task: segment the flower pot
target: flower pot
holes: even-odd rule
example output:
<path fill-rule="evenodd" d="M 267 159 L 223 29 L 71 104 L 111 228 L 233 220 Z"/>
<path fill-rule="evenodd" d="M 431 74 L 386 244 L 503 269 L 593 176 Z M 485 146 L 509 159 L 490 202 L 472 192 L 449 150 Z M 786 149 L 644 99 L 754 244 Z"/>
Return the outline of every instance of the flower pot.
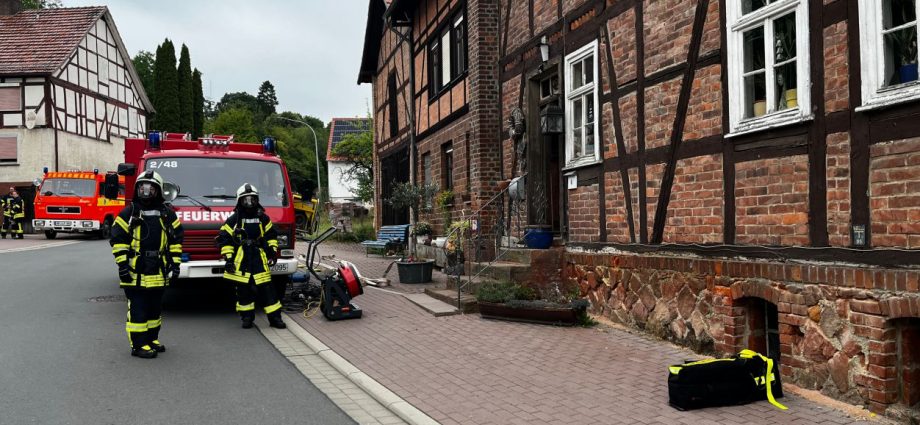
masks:
<path fill-rule="evenodd" d="M 798 107 L 797 100 L 797 89 L 790 89 L 785 91 L 786 106 L 790 109 Z"/>
<path fill-rule="evenodd" d="M 481 317 L 488 319 L 503 320 L 530 323 L 545 324 L 561 326 L 572 326 L 578 323 L 578 316 L 585 311 L 583 308 L 564 307 L 513 307 L 506 304 L 478 301 L 478 306 Z"/>
<path fill-rule="evenodd" d="M 753 114 L 756 118 L 757 117 L 765 115 L 766 111 L 766 101 L 764 100 L 759 100 L 754 102 L 753 107 Z"/>
<path fill-rule="evenodd" d="M 419 283 L 427 283 L 432 281 L 432 274 L 434 262 L 432 259 L 420 262 L 408 262 L 396 261 L 400 282 L 412 284 Z"/>
<path fill-rule="evenodd" d="M 898 68 L 900 83 L 905 83 L 918 80 L 918 63 L 913 63 L 904 65 Z"/>
<path fill-rule="evenodd" d="M 553 235 L 550 227 L 530 227 L 525 230 L 524 239 L 526 246 L 533 249 L 547 249 L 552 245 Z"/>

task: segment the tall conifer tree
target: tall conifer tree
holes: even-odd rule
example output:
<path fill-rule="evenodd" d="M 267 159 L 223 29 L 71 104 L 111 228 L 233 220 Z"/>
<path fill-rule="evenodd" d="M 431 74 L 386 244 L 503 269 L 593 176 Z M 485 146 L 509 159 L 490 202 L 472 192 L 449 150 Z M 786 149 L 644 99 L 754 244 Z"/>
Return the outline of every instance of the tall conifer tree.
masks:
<path fill-rule="evenodd" d="M 154 84 L 156 96 L 154 107 L 156 111 L 154 125 L 150 126 L 151 130 L 156 130 L 174 132 L 183 132 L 188 130 L 183 128 L 180 119 L 180 107 L 178 87 L 178 74 L 176 66 L 176 60 L 174 44 L 167 38 L 162 45 L 157 49 L 157 53 L 154 70 Z"/>
<path fill-rule="evenodd" d="M 204 118 L 204 103 L 203 90 L 201 76 L 201 72 L 196 68 L 193 72 L 192 82 L 193 102 L 193 110 L 192 114 L 193 120 L 193 135 L 200 138 L 203 134 Z"/>
<path fill-rule="evenodd" d="M 189 51 L 184 43 L 181 49 L 177 72 L 178 76 L 179 126 L 181 132 L 193 132 L 194 128 L 193 107 L 194 101 L 193 82 Z"/>

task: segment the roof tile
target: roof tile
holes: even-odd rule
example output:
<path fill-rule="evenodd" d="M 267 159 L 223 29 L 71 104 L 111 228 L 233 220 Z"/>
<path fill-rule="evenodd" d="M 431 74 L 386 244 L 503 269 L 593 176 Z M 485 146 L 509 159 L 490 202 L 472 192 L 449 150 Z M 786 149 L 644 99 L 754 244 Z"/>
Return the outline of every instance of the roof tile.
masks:
<path fill-rule="evenodd" d="M 80 7 L 22 11 L 12 16 L 0 16 L 0 75 L 33 74 L 49 74 L 57 70 L 67 61 L 74 50 L 89 30 L 106 11 L 107 7 Z"/>

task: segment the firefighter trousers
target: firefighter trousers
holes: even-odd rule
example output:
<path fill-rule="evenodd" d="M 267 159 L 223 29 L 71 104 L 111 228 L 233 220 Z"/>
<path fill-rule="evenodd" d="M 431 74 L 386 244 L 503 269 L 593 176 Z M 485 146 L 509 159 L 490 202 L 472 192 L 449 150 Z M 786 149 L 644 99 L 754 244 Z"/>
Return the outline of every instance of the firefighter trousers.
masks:
<path fill-rule="evenodd" d="M 1 231 L 4 238 L 7 234 L 7 233 L 11 234 L 13 238 L 15 238 L 22 233 L 22 229 L 21 220 L 16 220 L 9 216 L 4 216 L 2 219 L 2 228 L 0 228 L 0 233 Z"/>
<path fill-rule="evenodd" d="M 271 281 L 259 284 L 256 284 L 253 275 L 251 275 L 248 284 L 236 283 L 236 296 L 237 300 L 236 309 L 243 318 L 252 318 L 255 314 L 255 306 L 256 296 L 263 307 L 266 314 L 272 314 L 277 312 L 281 309 L 281 304 L 278 300 L 271 284 Z"/>
<path fill-rule="evenodd" d="M 147 345 L 152 341 L 157 340 L 162 323 L 162 301 L 165 288 L 160 287 L 151 289 L 135 288 L 124 288 L 125 294 L 128 301 L 128 309 L 126 329 L 132 348 L 139 348 Z"/>

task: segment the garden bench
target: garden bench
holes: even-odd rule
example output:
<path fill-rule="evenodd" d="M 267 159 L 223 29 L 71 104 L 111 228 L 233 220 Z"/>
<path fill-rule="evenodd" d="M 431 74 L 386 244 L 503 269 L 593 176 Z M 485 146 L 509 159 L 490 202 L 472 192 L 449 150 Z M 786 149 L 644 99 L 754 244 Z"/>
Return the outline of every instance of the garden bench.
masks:
<path fill-rule="evenodd" d="M 377 240 L 367 240 L 360 243 L 366 248 L 366 257 L 371 249 L 381 249 L 385 251 L 391 247 L 397 247 L 401 252 L 407 243 L 409 224 L 403 225 L 394 225 L 382 226 L 378 231 L 377 236 Z"/>

